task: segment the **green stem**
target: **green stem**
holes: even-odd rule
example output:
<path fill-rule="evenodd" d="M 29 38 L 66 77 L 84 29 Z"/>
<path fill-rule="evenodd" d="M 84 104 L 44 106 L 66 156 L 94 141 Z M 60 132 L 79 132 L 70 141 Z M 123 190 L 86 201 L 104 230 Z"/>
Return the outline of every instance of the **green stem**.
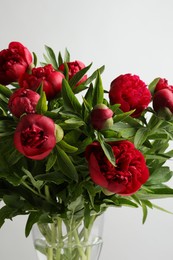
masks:
<path fill-rule="evenodd" d="M 76 242 L 77 248 L 79 253 L 82 258 L 82 260 L 87 260 L 87 258 L 84 252 L 84 248 L 81 244 L 79 237 L 79 233 L 78 233 L 77 229 L 74 228 L 73 234 L 74 236 L 74 238 Z"/>

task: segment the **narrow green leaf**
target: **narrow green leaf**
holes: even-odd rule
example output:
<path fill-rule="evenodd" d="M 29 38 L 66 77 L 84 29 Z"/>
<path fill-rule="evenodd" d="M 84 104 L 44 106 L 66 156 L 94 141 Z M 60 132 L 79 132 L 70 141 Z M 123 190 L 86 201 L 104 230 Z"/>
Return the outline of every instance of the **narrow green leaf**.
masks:
<path fill-rule="evenodd" d="M 55 153 L 51 153 L 48 158 L 48 160 L 46 164 L 46 172 L 47 172 L 52 168 L 55 163 L 57 159 L 57 155 Z"/>
<path fill-rule="evenodd" d="M 75 96 L 68 83 L 64 78 L 63 81 L 62 95 L 64 103 L 64 107 L 67 111 L 76 112 L 80 114 L 81 112 L 81 105 L 78 100 Z"/>
<path fill-rule="evenodd" d="M 168 166 L 167 168 L 166 166 L 164 167 L 156 168 L 152 174 L 151 174 L 149 179 L 146 184 L 148 185 L 152 185 L 155 184 L 155 185 L 165 182 L 169 181 L 173 174 L 170 170 Z"/>
<path fill-rule="evenodd" d="M 6 97 L 9 98 L 12 94 L 13 93 L 9 88 L 5 86 L 0 84 L 0 93 Z"/>
<path fill-rule="evenodd" d="M 69 84 L 71 86 L 72 90 L 80 80 L 86 73 L 90 68 L 92 66 L 92 62 L 91 64 L 77 72 L 74 76 L 70 79 Z"/>
<path fill-rule="evenodd" d="M 34 224 L 38 222 L 40 214 L 37 212 L 31 212 L 29 215 L 28 220 L 27 218 L 27 222 L 25 228 L 25 236 L 28 237 Z"/>
<path fill-rule="evenodd" d="M 67 48 L 65 48 L 64 61 L 64 62 L 68 63 L 66 62 L 70 62 L 70 54 Z"/>
<path fill-rule="evenodd" d="M 144 224 L 147 218 L 148 212 L 147 205 L 146 207 L 145 203 L 142 202 L 142 206 L 143 216 L 142 223 Z"/>
<path fill-rule="evenodd" d="M 89 77 L 88 78 L 85 82 L 86 85 L 90 84 L 97 76 L 98 74 L 98 70 L 101 75 L 105 68 L 104 64 L 103 66 L 99 68 Z"/>
<path fill-rule="evenodd" d="M 93 85 L 91 84 L 88 89 L 86 93 L 84 98 L 87 102 L 92 109 L 92 105 L 93 91 Z"/>
<path fill-rule="evenodd" d="M 33 61 L 35 68 L 37 65 L 37 56 L 35 52 L 31 53 L 33 54 L 34 61 Z"/>
<path fill-rule="evenodd" d="M 78 179 L 78 175 L 76 169 L 73 164 L 72 161 L 71 161 L 69 156 L 57 145 L 57 160 L 59 167 L 65 176 L 66 176 L 71 179 L 76 181 L 77 183 Z"/>
<path fill-rule="evenodd" d="M 50 183 L 48 182 L 52 183 L 52 182 L 59 185 L 60 184 L 64 183 L 65 179 L 64 181 L 64 175 L 62 175 L 62 173 L 55 171 L 53 172 L 49 172 L 45 174 L 38 175 L 34 178 L 36 178 L 36 180 L 44 181 Z"/>
<path fill-rule="evenodd" d="M 58 70 L 56 69 L 58 69 L 58 65 L 56 59 L 55 53 L 54 53 L 53 49 L 48 46 L 45 45 L 45 48 L 48 56 L 52 65 L 53 65 L 54 69 Z"/>
<path fill-rule="evenodd" d="M 41 89 L 40 98 L 37 104 L 36 109 L 37 113 L 40 114 L 44 114 L 47 110 L 48 109 L 47 104 L 46 94 L 45 93 L 42 89 L 41 87 Z"/>
<path fill-rule="evenodd" d="M 99 71 L 98 72 L 98 73 L 95 84 L 94 88 L 93 99 L 93 107 L 98 104 L 102 104 L 103 102 L 104 92 L 103 90 L 102 79 L 101 79 Z"/>
<path fill-rule="evenodd" d="M 154 208 L 155 208 L 169 214 L 173 214 L 173 212 L 167 210 L 162 207 L 159 206 L 155 204 L 152 204 Z"/>
<path fill-rule="evenodd" d="M 78 148 L 69 144 L 63 140 L 61 140 L 58 145 L 60 147 L 66 152 L 69 153 L 73 153 L 77 151 L 78 149 Z"/>
<path fill-rule="evenodd" d="M 148 85 L 149 91 L 150 89 L 151 94 L 153 94 L 156 86 L 160 79 L 159 77 L 157 78 L 156 78 Z"/>
<path fill-rule="evenodd" d="M 98 138 L 101 146 L 105 154 L 105 155 L 110 162 L 111 162 L 114 167 L 116 167 L 116 159 L 114 154 L 110 145 L 105 142 L 104 141 L 102 137 L 101 136 L 100 134 L 98 137 Z"/>
<path fill-rule="evenodd" d="M 146 128 L 140 128 L 136 133 L 134 139 L 134 144 L 136 148 L 139 148 L 146 140 L 148 136 L 148 129 Z"/>
<path fill-rule="evenodd" d="M 62 57 L 61 52 L 59 52 L 58 57 L 58 64 L 60 67 L 60 65 L 64 63 L 62 62 L 64 62 Z"/>

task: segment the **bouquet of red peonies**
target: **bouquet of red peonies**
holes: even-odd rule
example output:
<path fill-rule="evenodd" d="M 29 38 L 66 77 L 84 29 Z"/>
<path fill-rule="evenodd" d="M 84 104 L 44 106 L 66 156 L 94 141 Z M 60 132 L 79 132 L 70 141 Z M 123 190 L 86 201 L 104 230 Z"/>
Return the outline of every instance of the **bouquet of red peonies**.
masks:
<path fill-rule="evenodd" d="M 104 65 L 89 75 L 91 64 L 87 67 L 80 61 L 71 61 L 69 51 L 65 50 L 64 59 L 59 51 L 57 56 L 50 47 L 46 46 L 45 61 L 38 66 L 36 54 L 31 52 L 19 42 L 11 42 L 8 48 L 0 51 L 0 198 L 3 202 L 0 211 L 0 226 L 4 225 L 5 219 L 11 219 L 15 216 L 29 214 L 25 232 L 27 237 L 34 223 L 42 224 L 53 223 L 61 218 L 66 222 L 74 220 L 78 223 L 84 218 L 85 227 L 88 228 L 92 216 L 99 216 L 110 206 L 119 207 L 123 206 L 142 207 L 143 213 L 143 223 L 146 218 L 148 208 L 158 207 L 152 203 L 152 199 L 173 197 L 173 189 L 166 184 L 171 178 L 173 173 L 166 163 L 173 155 L 170 143 L 173 137 L 173 87 L 169 85 L 167 80 L 162 78 L 156 78 L 147 86 L 137 75 L 127 74 L 118 76 L 111 82 L 109 91 L 103 88 L 101 75 L 104 70 Z"/>

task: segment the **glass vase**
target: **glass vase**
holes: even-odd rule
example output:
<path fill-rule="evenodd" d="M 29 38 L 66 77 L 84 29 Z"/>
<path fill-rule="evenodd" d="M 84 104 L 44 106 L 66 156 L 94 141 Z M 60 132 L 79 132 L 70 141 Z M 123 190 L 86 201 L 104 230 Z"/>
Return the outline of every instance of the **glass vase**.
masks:
<path fill-rule="evenodd" d="M 88 223 L 84 225 L 85 218 L 80 219 L 76 220 L 72 219 L 66 220 L 58 217 L 54 219 L 53 223 L 47 224 L 35 224 L 32 231 L 34 243 L 34 246 L 36 250 L 38 260 L 98 260 L 100 255 L 103 242 L 102 240 L 103 222 L 103 215 L 99 216 L 100 217 L 93 216 L 89 219 Z"/>

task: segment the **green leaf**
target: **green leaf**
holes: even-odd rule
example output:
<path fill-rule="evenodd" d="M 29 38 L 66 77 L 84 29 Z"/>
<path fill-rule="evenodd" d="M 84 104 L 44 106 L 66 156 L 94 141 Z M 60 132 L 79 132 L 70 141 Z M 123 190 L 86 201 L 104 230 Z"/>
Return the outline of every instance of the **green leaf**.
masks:
<path fill-rule="evenodd" d="M 148 136 L 148 129 L 146 128 L 140 128 L 136 133 L 134 139 L 134 144 L 136 148 L 140 148 L 140 147 L 146 140 Z"/>
<path fill-rule="evenodd" d="M 94 88 L 93 99 L 93 107 L 98 104 L 102 104 L 103 102 L 104 93 L 103 88 L 102 82 L 99 71 L 98 72 L 98 73 L 95 84 Z"/>
<path fill-rule="evenodd" d="M 62 148 L 65 152 L 69 153 L 73 153 L 77 151 L 78 149 L 78 148 L 69 144 L 63 140 L 59 142 L 58 146 Z"/>
<path fill-rule="evenodd" d="M 35 68 L 37 65 L 37 57 L 36 53 L 32 52 L 34 60 L 33 61 Z"/>
<path fill-rule="evenodd" d="M 48 57 L 50 61 L 50 62 L 54 68 L 55 69 L 57 70 L 58 69 L 58 65 L 56 59 L 55 53 L 54 53 L 53 49 L 45 45 L 45 47 Z"/>
<path fill-rule="evenodd" d="M 160 79 L 159 77 L 157 78 L 156 78 L 148 85 L 149 91 L 150 89 L 151 94 L 153 94 L 156 86 Z"/>
<path fill-rule="evenodd" d="M 5 206 L 1 208 L 0 211 L 0 228 L 1 228 L 5 221 L 5 219 L 10 219 L 14 216 L 15 210 L 7 206 Z"/>
<path fill-rule="evenodd" d="M 99 68 L 89 77 L 88 78 L 85 82 L 85 85 L 87 85 L 91 83 L 97 76 L 98 74 L 98 70 L 100 74 L 104 71 L 105 67 L 104 64 L 103 66 Z"/>
<path fill-rule="evenodd" d="M 45 93 L 42 89 L 42 86 L 41 88 L 40 98 L 39 100 L 36 107 L 36 110 L 38 114 L 44 114 L 47 110 L 48 109 L 47 104 L 46 94 Z"/>
<path fill-rule="evenodd" d="M 61 53 L 62 52 L 59 52 L 58 57 L 58 65 L 61 66 L 59 65 L 63 64 L 63 59 Z"/>
<path fill-rule="evenodd" d="M 63 98 L 64 104 L 64 108 L 68 111 L 75 112 L 79 114 L 81 113 L 81 105 L 78 100 L 75 96 L 68 83 L 64 78 L 63 80 L 62 96 Z"/>
<path fill-rule="evenodd" d="M 142 206 L 143 216 L 142 223 L 144 224 L 146 220 L 147 219 L 148 211 L 146 204 L 143 202 L 142 201 Z"/>
<path fill-rule="evenodd" d="M 34 224 L 38 222 L 40 214 L 37 212 L 31 212 L 29 215 L 28 220 L 27 218 L 27 222 L 25 228 L 25 236 L 28 237 Z"/>
<path fill-rule="evenodd" d="M 84 101 L 85 99 L 88 104 L 90 109 L 92 108 L 92 104 L 93 92 L 93 85 L 91 84 L 88 89 L 85 95 L 84 99 Z"/>
<path fill-rule="evenodd" d="M 67 48 L 65 48 L 64 61 L 65 62 L 67 63 L 70 62 L 70 54 Z"/>
<path fill-rule="evenodd" d="M 6 97 L 9 98 L 12 94 L 13 93 L 9 88 L 5 86 L 0 84 L 0 93 Z"/>
<path fill-rule="evenodd" d="M 35 180 L 30 171 L 29 171 L 23 167 L 22 166 L 22 170 L 25 174 L 25 176 L 23 176 L 23 179 L 26 179 L 26 175 L 28 177 L 31 182 L 33 186 L 39 190 L 40 190 L 41 187 L 43 183 L 44 182 Z"/>
<path fill-rule="evenodd" d="M 36 181 L 37 180 L 44 181 L 49 183 L 53 183 L 52 182 L 59 185 L 60 183 L 61 185 L 64 181 L 64 174 L 63 176 L 61 172 L 53 171 L 55 172 L 49 172 L 45 174 L 42 174 L 35 176 Z"/>
<path fill-rule="evenodd" d="M 78 175 L 75 167 L 67 154 L 57 145 L 56 148 L 57 146 L 57 161 L 60 169 L 63 173 L 64 175 L 73 180 L 77 182 L 78 180 Z"/>
<path fill-rule="evenodd" d="M 71 86 L 72 90 L 76 85 L 82 78 L 90 68 L 92 64 L 91 62 L 91 64 L 77 72 L 74 76 L 70 79 L 69 84 Z"/>
<path fill-rule="evenodd" d="M 169 181 L 173 174 L 170 170 L 169 167 L 165 167 L 167 166 L 155 169 L 155 171 L 151 174 L 149 179 L 146 184 L 147 185 L 151 185 L 156 184 L 154 185 L 160 184 L 160 183 Z"/>
<path fill-rule="evenodd" d="M 101 136 L 100 134 L 98 137 L 98 139 L 103 150 L 105 155 L 110 162 L 111 162 L 114 167 L 116 167 L 116 161 L 115 156 L 112 150 L 112 147 L 108 144 L 105 142 L 104 141 L 102 137 Z"/>
<path fill-rule="evenodd" d="M 46 172 L 47 172 L 52 168 L 55 163 L 57 159 L 57 155 L 55 153 L 51 153 L 48 158 L 48 160 L 46 164 Z"/>
<path fill-rule="evenodd" d="M 114 123 L 125 120 L 125 119 L 131 115 L 135 110 L 129 110 L 131 111 L 121 113 L 119 114 L 115 114 L 113 118 Z M 119 104 L 115 104 L 117 105 L 117 109 L 116 110 L 118 109 Z"/>

